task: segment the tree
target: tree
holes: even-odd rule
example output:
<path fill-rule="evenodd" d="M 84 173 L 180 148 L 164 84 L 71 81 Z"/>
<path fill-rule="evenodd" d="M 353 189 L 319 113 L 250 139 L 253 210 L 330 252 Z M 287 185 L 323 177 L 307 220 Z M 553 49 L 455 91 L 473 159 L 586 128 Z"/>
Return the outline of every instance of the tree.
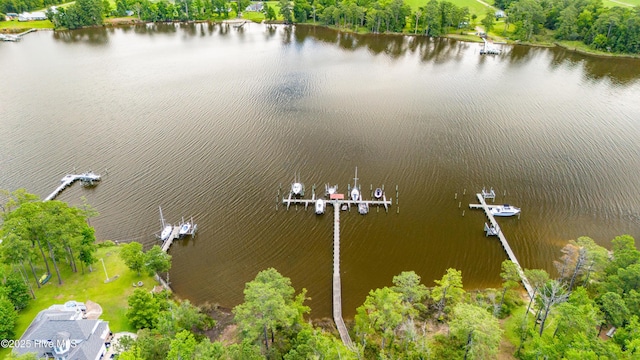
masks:
<path fill-rule="evenodd" d="M 628 320 L 631 314 L 622 297 L 618 293 L 607 292 L 600 297 L 601 308 L 606 322 L 612 324 L 613 326 L 620 327 Z M 605 323 L 603 322 L 600 328 L 600 332 Z"/>
<path fill-rule="evenodd" d="M 453 313 L 452 318 L 449 324 L 451 335 L 464 343 L 465 354 L 464 358 L 477 359 L 486 359 L 495 358 L 498 351 L 502 333 L 498 320 L 481 307 L 472 304 L 460 303 L 453 308 Z"/>
<path fill-rule="evenodd" d="M 516 30 L 515 34 L 521 39 L 527 41 L 531 39 L 532 35 L 538 33 L 545 18 L 543 9 L 539 2 L 535 0 L 518 0 L 511 3 L 508 9 L 509 18 L 513 20 L 516 26 Z"/>
<path fill-rule="evenodd" d="M 17 312 L 12 302 L 4 295 L 0 295 L 0 339 L 14 339 L 14 331 L 15 325 L 17 318 Z"/>
<path fill-rule="evenodd" d="M 298 333 L 295 339 L 292 340 L 293 344 L 291 350 L 282 358 L 286 360 L 311 359 L 331 359 L 356 360 L 355 354 L 350 350 L 339 340 L 335 337 L 328 334 L 321 330 L 309 328 L 305 328 Z"/>
<path fill-rule="evenodd" d="M 451 268 L 449 268 L 441 280 L 435 280 L 436 285 L 433 289 L 431 295 L 432 299 L 436 302 L 436 308 L 438 312 L 437 318 L 441 320 L 447 306 L 454 306 L 459 301 L 460 301 L 464 293 L 462 282 L 462 278 L 461 271 Z"/>
<path fill-rule="evenodd" d="M 92 228 L 87 228 L 82 230 L 82 236 L 80 240 L 78 257 L 82 264 L 88 267 L 90 272 L 92 270 L 91 265 L 98 260 L 95 256 L 95 253 L 97 249 L 95 234 L 95 230 Z M 84 267 L 83 270 L 84 273 Z"/>
<path fill-rule="evenodd" d="M 425 285 L 420 283 L 421 277 L 413 271 L 406 271 L 394 277 L 392 282 L 395 286 L 391 289 L 401 294 L 402 300 L 406 305 L 407 308 L 415 311 L 410 311 L 409 317 L 413 317 L 415 312 L 425 310 L 422 302 L 428 294 L 428 290 Z"/>
<path fill-rule="evenodd" d="M 370 291 L 363 305 L 358 308 L 355 318 L 355 329 L 357 334 L 362 334 L 362 336 L 378 334 L 382 337 L 382 341 L 381 349 L 385 349 L 385 341 L 390 340 L 390 347 L 394 332 L 403 319 L 403 315 L 406 311 L 406 307 L 402 305 L 402 294 L 398 293 L 387 287 Z"/>
<path fill-rule="evenodd" d="M 171 256 L 164 252 L 158 245 L 154 245 L 153 247 L 144 254 L 144 265 L 150 275 L 153 275 L 155 273 L 167 272 L 171 266 Z"/>
<path fill-rule="evenodd" d="M 308 312 L 309 308 L 303 305 L 305 298 L 306 292 L 304 288 L 299 295 L 294 297 L 295 291 L 292 286 L 289 278 L 284 277 L 272 267 L 258 273 L 255 279 L 247 283 L 244 290 L 244 302 L 233 309 L 234 314 L 243 338 L 254 342 L 262 335 L 268 353 L 269 348 L 268 330 L 271 334 L 272 342 L 275 342 L 275 331 L 278 329 L 287 330 L 303 323 L 303 314 Z"/>
<path fill-rule="evenodd" d="M 551 280 L 545 284 L 542 288 L 540 294 L 541 312 L 540 327 L 539 334 L 541 337 L 544 330 L 545 324 L 552 307 L 563 302 L 567 300 L 568 296 L 564 287 L 561 283 L 555 280 Z"/>
<path fill-rule="evenodd" d="M 24 242 L 29 243 L 33 252 L 39 250 L 48 273 L 50 274 L 49 260 L 51 260 L 57 275 L 59 284 L 63 284 L 58 265 L 58 260 L 66 258 L 74 271 L 75 269 L 75 258 L 78 251 L 79 241 L 83 234 L 89 227 L 81 209 L 70 207 L 65 203 L 53 200 L 44 202 L 19 202 L 19 206 L 5 215 L 2 233 L 3 237 L 8 237 L 11 241 L 11 254 L 18 257 L 12 258 L 3 255 L 3 258 L 17 265 L 25 261 L 31 261 L 31 256 L 24 252 Z M 48 251 L 48 259 L 45 253 L 45 246 Z M 2 245 L 3 253 L 6 246 Z"/>
<path fill-rule="evenodd" d="M 176 335 L 175 339 L 171 340 L 170 349 L 167 355 L 166 360 L 175 360 L 190 359 L 194 358 L 197 343 L 192 333 L 186 330 L 183 330 Z"/>
<path fill-rule="evenodd" d="M 293 0 L 293 6 L 292 8 L 293 16 L 296 22 L 305 22 L 308 18 L 312 10 L 311 6 L 307 0 Z"/>
<path fill-rule="evenodd" d="M 481 23 L 484 27 L 485 31 L 487 34 L 492 30 L 494 23 L 494 19 L 495 13 L 493 8 L 489 7 L 488 7 L 485 12 L 485 16 L 481 21 Z"/>
<path fill-rule="evenodd" d="M 161 312 L 158 318 L 156 329 L 163 335 L 172 337 L 176 334 L 184 330 L 190 331 L 201 330 L 206 330 L 216 322 L 205 314 L 204 315 L 198 307 L 193 305 L 187 300 L 181 301 L 177 303 L 171 300 L 168 300 L 168 309 Z"/>
<path fill-rule="evenodd" d="M 126 315 L 129 322 L 134 328 L 139 329 L 147 328 L 151 329 L 156 326 L 161 307 L 159 301 L 150 293 L 142 289 L 136 289 L 132 295 L 128 299 L 128 304 L 129 308 L 127 311 Z"/>
<path fill-rule="evenodd" d="M 123 245 L 120 252 L 120 256 L 123 261 L 128 268 L 133 271 L 136 271 L 139 276 L 141 272 L 145 265 L 145 255 L 142 250 L 142 244 L 135 242 L 131 242 L 131 243 Z"/>
<path fill-rule="evenodd" d="M 265 17 L 268 21 L 272 21 L 276 19 L 276 14 L 274 8 L 266 4 L 264 9 Z"/>
<path fill-rule="evenodd" d="M 292 23 L 292 7 L 290 1 L 291 0 L 279 0 L 278 4 L 280 8 L 279 14 L 283 16 L 285 24 L 289 24 Z"/>
<path fill-rule="evenodd" d="M 0 296 L 3 294 L 11 301 L 17 311 L 24 309 L 28 304 L 30 300 L 29 289 L 21 275 L 16 274 L 18 273 L 13 272 L 6 277 L 2 288 L 0 288 Z"/>
<path fill-rule="evenodd" d="M 502 312 L 502 308 L 506 294 L 508 289 L 513 288 L 518 286 L 520 279 L 519 269 L 517 264 L 516 264 L 510 260 L 504 260 L 501 265 L 502 271 L 500 275 L 503 281 L 503 290 L 500 303 L 494 315 L 498 315 Z"/>

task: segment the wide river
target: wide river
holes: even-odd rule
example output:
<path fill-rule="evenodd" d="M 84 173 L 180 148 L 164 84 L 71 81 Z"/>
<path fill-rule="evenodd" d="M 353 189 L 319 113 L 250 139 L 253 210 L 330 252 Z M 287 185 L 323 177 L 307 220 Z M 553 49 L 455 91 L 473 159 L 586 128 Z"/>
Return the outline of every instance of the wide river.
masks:
<path fill-rule="evenodd" d="M 640 239 L 640 60 L 591 58 L 560 49 L 505 47 L 499 56 L 480 56 L 478 44 L 418 37 L 347 35 L 321 29 L 247 24 L 241 29 L 203 24 L 148 26 L 55 33 L 46 31 L 27 34 L 20 43 L 0 43 L 1 90 L 0 95 L 0 188 L 12 190 L 22 187 L 45 198 L 65 174 L 92 169 L 104 176 L 102 183 L 90 190 L 75 184 L 58 198 L 79 205 L 83 195 L 101 214 L 91 221 L 100 240 L 139 241 L 150 247 L 161 228 L 159 206 L 170 223 L 192 215 L 199 228 L 196 238 L 173 244 L 170 279 L 177 294 L 198 303 L 207 301 L 231 308 L 243 300 L 243 286 L 261 270 L 273 267 L 291 279 L 296 289 L 307 288 L 313 318 L 331 315 L 332 255 L 332 213 L 317 217 L 312 209 L 275 207 L 278 188 L 286 192 L 298 172 L 310 195 L 312 185 L 338 184 L 345 193 L 356 166 L 364 194 L 383 183 L 394 204 L 388 213 L 374 209 L 365 217 L 352 210 L 341 214 L 341 264 L 344 314 L 350 318 L 371 289 L 390 285 L 393 276 L 405 270 L 415 270 L 429 287 L 450 267 L 462 270 L 465 288 L 500 287 L 500 264 L 507 256 L 497 240 L 483 236 L 484 213 L 467 208 L 483 186 L 496 188 L 498 202 L 522 207 L 521 217 L 499 219 L 504 232 L 523 267 L 553 270 L 553 263 L 568 240 L 587 235 L 606 247 L 616 235 L 629 234 Z M 396 205 L 395 185 L 399 187 L 399 214 Z"/>

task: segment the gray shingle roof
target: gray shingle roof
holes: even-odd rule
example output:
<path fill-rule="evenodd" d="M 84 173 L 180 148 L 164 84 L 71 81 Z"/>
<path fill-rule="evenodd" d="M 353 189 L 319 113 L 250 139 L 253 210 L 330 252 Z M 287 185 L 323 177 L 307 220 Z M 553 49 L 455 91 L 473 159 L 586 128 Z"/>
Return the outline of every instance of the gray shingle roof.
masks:
<path fill-rule="evenodd" d="M 100 320 L 77 319 L 75 312 L 48 309 L 40 312 L 32 322 L 21 338 L 21 343 L 23 346 L 14 348 L 14 352 L 21 354 L 32 352 L 36 353 L 41 357 L 47 355 L 51 356 L 54 350 L 52 343 L 47 342 L 56 339 L 60 333 L 65 333 L 71 341 L 71 347 L 66 359 L 70 360 L 92 360 L 97 359 L 104 345 L 105 341 L 101 336 L 109 331 L 108 323 Z"/>

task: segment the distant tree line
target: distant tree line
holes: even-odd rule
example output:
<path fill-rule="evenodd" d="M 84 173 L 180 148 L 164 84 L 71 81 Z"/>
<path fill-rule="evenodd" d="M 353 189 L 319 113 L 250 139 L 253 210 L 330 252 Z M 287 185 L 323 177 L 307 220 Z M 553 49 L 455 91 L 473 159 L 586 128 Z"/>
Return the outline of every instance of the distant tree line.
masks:
<path fill-rule="evenodd" d="M 67 1 L 65 0 L 0 0 L 0 13 L 21 13 L 27 11 L 46 8 L 52 6 L 61 4 Z"/>
<path fill-rule="evenodd" d="M 545 29 L 554 31 L 555 38 L 559 40 L 580 40 L 594 49 L 619 53 L 640 53 L 640 7 L 631 8 L 627 7 L 604 7 L 602 0 L 547 0 L 543 1 L 533 0 L 495 0 L 495 5 L 506 11 L 506 21 L 516 26 L 512 38 L 528 41 L 533 40 L 534 36 L 542 33 Z"/>

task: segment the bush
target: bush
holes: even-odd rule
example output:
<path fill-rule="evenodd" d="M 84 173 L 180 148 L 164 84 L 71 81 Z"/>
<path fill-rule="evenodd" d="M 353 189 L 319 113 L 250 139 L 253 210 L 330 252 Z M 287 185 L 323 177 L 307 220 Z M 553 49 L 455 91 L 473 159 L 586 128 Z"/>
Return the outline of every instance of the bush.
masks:
<path fill-rule="evenodd" d="M 107 240 L 102 242 L 101 242 L 97 244 L 98 248 L 103 248 L 116 246 L 116 245 L 113 241 L 109 240 Z"/>

